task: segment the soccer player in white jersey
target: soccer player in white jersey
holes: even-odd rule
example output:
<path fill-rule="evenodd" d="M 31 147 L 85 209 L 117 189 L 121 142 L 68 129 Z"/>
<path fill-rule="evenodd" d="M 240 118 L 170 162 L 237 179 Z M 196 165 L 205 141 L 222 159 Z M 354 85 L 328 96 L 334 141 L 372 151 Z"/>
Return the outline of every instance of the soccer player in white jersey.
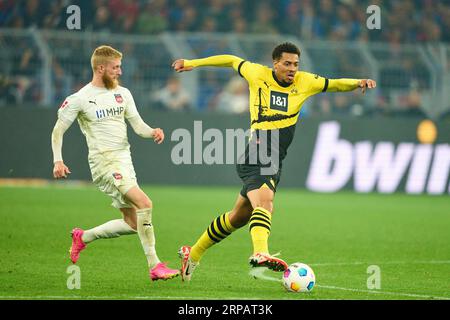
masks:
<path fill-rule="evenodd" d="M 138 112 L 131 94 L 129 90 L 119 85 L 119 78 L 121 74 L 121 65 L 122 53 L 109 46 L 99 46 L 93 53 L 91 60 L 93 75 L 92 81 L 74 94 L 66 98 L 58 112 L 58 119 L 52 133 L 52 147 L 54 159 L 54 165 L 53 174 L 56 179 L 66 178 L 70 171 L 63 161 L 62 154 L 63 135 L 76 118 L 82 132 L 85 135 L 89 151 L 88 159 L 93 181 L 100 190 L 113 198 L 112 206 L 120 210 L 124 218 L 113 220 L 88 230 L 78 228 L 72 229 L 72 245 L 70 249 L 70 258 L 73 263 L 77 262 L 81 251 L 85 248 L 87 244 L 97 239 L 113 238 L 125 235 L 138 233 L 149 267 L 150 278 L 153 280 L 174 278 L 179 275 L 179 270 L 171 269 L 159 260 L 156 252 L 154 229 L 152 222 L 152 202 L 138 185 L 133 167 L 127 135 L 125 119 L 129 122 L 136 134 L 145 138 L 152 138 L 158 145 L 164 141 L 164 132 L 159 128 L 151 128 L 144 122 Z"/>

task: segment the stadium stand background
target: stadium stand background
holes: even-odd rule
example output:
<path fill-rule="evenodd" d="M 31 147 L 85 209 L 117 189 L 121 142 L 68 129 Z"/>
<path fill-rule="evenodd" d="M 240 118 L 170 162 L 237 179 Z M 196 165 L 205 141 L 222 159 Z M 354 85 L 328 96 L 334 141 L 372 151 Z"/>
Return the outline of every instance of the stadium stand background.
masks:
<path fill-rule="evenodd" d="M 214 0 L 164 0 L 142 1 L 116 0 L 77 1 L 8 0 L 0 2 L 0 106 L 16 106 L 57 108 L 66 96 L 72 93 L 90 80 L 89 58 L 93 48 L 98 44 L 109 43 L 124 52 L 122 84 L 131 88 L 139 107 L 173 111 L 246 113 L 245 102 L 247 95 L 246 84 L 229 70 L 203 69 L 195 74 L 186 74 L 176 81 L 169 65 L 173 59 L 181 57 L 192 58 L 221 53 L 234 54 L 250 60 L 271 65 L 271 50 L 275 44 L 288 40 L 298 43 L 302 50 L 301 68 L 328 77 L 371 77 L 378 80 L 378 89 L 364 98 L 357 94 L 320 95 L 304 107 L 303 116 L 323 116 L 334 115 L 353 116 L 376 115 L 444 118 L 449 115 L 450 97 L 446 88 L 450 88 L 450 6 L 448 1 L 401 0 L 393 1 L 365 1 L 341 0 L 300 1 L 286 0 L 274 1 Z M 370 30 L 366 27 L 367 7 L 373 3 L 381 7 L 381 30 Z M 81 9 L 81 29 L 69 31 L 66 25 L 67 18 L 66 7 L 76 3 Z M 182 91 L 178 97 L 172 92 L 178 88 Z"/>
<path fill-rule="evenodd" d="M 151 125 L 163 128 L 166 133 L 166 142 L 159 146 L 130 133 L 134 164 L 141 183 L 184 185 L 240 185 L 233 163 L 193 163 L 175 164 L 173 154 L 179 141 L 173 139 L 173 133 L 179 129 L 193 136 L 193 147 L 213 143 L 202 135 L 208 129 L 224 134 L 229 129 L 248 129 L 249 124 L 247 83 L 230 69 L 205 68 L 177 75 L 170 67 L 173 60 L 179 58 L 194 58 L 226 53 L 271 66 L 271 52 L 274 46 L 285 41 L 295 42 L 303 50 L 299 68 L 328 77 L 374 78 L 378 83 L 377 89 L 368 91 L 364 96 L 358 91 L 348 93 L 318 94 L 303 106 L 301 124 L 297 128 L 295 141 L 284 164 L 283 186 L 330 192 L 346 189 L 361 192 L 360 183 L 364 184 L 363 192 L 450 194 L 450 51 L 449 36 L 450 6 L 447 1 L 337 1 L 324 0 L 314 1 L 164 0 L 142 1 L 116 0 L 74 1 L 0 0 L 0 142 L 4 151 L 0 160 L 0 180 L 51 179 L 52 153 L 49 139 L 56 119 L 56 112 L 64 99 L 91 80 L 90 57 L 94 48 L 102 44 L 109 44 L 124 52 L 122 84 L 132 91 L 143 118 Z M 73 125 L 64 137 L 64 158 L 73 172 L 69 181 L 90 181 L 86 144 L 77 125 Z M 368 4 L 381 7 L 381 30 L 369 30 L 366 25 Z M 68 30 L 67 19 L 71 16 L 65 10 L 74 3 L 81 9 L 80 30 Z M 324 148 L 320 141 L 328 134 L 332 134 L 333 148 Z M 317 175 L 317 163 L 323 164 L 322 176 Z M 204 127 L 199 136 L 194 128 L 197 123 Z M 153 170 L 148 160 L 158 164 L 158 170 Z M 333 179 L 342 177 L 346 178 L 336 185 Z M 347 160 L 337 165 L 338 156 Z M 360 146 L 369 153 L 361 154 Z"/>

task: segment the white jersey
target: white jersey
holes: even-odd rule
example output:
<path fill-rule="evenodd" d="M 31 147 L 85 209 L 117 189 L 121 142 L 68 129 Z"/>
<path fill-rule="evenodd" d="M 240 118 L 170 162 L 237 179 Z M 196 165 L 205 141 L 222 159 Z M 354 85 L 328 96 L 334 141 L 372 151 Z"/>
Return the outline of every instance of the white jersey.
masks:
<path fill-rule="evenodd" d="M 94 86 L 90 83 L 72 95 L 67 97 L 61 106 L 58 112 L 58 118 L 66 123 L 70 124 L 77 118 L 81 131 L 85 135 L 89 151 L 90 157 L 100 153 L 123 150 L 129 152 L 129 145 L 125 120 L 139 115 L 133 97 L 128 89 L 120 86 L 111 90 L 104 88 Z"/>

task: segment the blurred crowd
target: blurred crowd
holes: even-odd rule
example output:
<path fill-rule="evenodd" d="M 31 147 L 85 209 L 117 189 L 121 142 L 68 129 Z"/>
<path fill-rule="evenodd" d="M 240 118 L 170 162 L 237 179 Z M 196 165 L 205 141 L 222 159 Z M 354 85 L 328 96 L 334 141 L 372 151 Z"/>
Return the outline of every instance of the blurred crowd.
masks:
<path fill-rule="evenodd" d="M 388 113 L 389 105 L 394 104 L 402 115 L 422 115 L 422 91 L 430 81 L 429 68 L 413 56 L 404 56 L 398 48 L 403 44 L 428 43 L 450 43 L 450 1 L 418 0 L 259 0 L 53 0 L 0 0 L 0 26 L 22 30 L 30 28 L 57 30 L 67 30 L 67 6 L 74 4 L 81 8 L 81 32 L 90 31 L 103 34 L 129 34 L 156 35 L 166 31 L 177 32 L 200 32 L 273 35 L 291 35 L 303 40 L 327 40 L 337 44 L 344 41 L 387 44 L 388 50 L 371 52 L 382 65 L 379 76 L 379 86 L 384 90 L 371 103 L 377 113 Z M 122 82 L 135 90 L 137 102 L 163 110 L 187 112 L 193 110 L 244 113 L 248 110 L 248 88 L 244 80 L 229 73 L 202 71 L 199 75 L 201 84 L 195 100 L 170 69 L 171 56 L 161 44 L 151 47 L 128 42 L 117 48 L 124 53 Z M 25 38 L 21 39 L 0 35 L 0 105 L 43 102 L 42 78 L 43 60 L 34 40 Z M 49 74 L 52 83 L 50 104 L 55 105 L 80 87 L 90 76 L 89 58 L 93 44 L 84 49 L 82 43 L 46 39 L 54 53 Z M 315 67 L 312 71 L 328 77 L 367 77 L 367 67 L 356 51 L 354 56 L 351 50 L 342 52 L 331 48 L 327 50 L 309 51 Z M 361 115 L 367 112 L 367 100 L 356 94 L 320 95 L 304 109 L 304 115 Z M 233 52 L 218 42 L 201 40 L 190 44 L 198 56 Z M 366 11 L 369 4 L 381 7 L 381 30 L 368 30 L 366 23 L 369 15 Z M 271 43 L 269 47 L 245 48 L 253 51 L 251 57 L 270 62 Z M 151 51 L 152 59 L 145 59 Z"/>
<path fill-rule="evenodd" d="M 66 29 L 66 13 L 64 9 L 69 5 L 76 4 L 81 8 L 82 20 L 82 30 L 119 33 L 157 34 L 166 31 L 183 31 L 252 33 L 265 34 L 291 34 L 304 39 L 323 39 L 369 41 L 387 41 L 398 40 L 402 42 L 433 41 L 450 42 L 450 6 L 447 0 L 337 0 L 259 0 L 139 0 L 56 0 L 52 1 L 42 0 L 2 0 L 0 4 L 0 26 L 16 28 L 36 27 L 54 29 Z M 366 11 L 369 5 L 377 5 L 381 8 L 382 28 L 391 32 L 368 32 L 366 21 L 369 15 Z"/>

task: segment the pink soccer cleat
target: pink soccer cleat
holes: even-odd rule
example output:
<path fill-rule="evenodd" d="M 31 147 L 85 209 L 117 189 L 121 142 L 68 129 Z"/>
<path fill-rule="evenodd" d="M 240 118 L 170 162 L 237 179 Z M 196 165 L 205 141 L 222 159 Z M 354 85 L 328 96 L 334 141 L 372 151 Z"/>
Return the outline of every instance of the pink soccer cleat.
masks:
<path fill-rule="evenodd" d="M 171 279 L 176 277 L 180 274 L 179 270 L 171 269 L 167 267 L 165 263 L 160 262 L 154 267 L 150 270 L 150 277 L 152 281 L 161 280 L 166 280 Z"/>
<path fill-rule="evenodd" d="M 72 239 L 72 245 L 69 251 L 70 255 L 70 259 L 74 264 L 78 261 L 80 253 L 80 252 L 86 248 L 86 244 L 82 241 L 82 236 L 84 232 L 82 229 L 78 228 L 74 228 L 71 233 Z"/>

